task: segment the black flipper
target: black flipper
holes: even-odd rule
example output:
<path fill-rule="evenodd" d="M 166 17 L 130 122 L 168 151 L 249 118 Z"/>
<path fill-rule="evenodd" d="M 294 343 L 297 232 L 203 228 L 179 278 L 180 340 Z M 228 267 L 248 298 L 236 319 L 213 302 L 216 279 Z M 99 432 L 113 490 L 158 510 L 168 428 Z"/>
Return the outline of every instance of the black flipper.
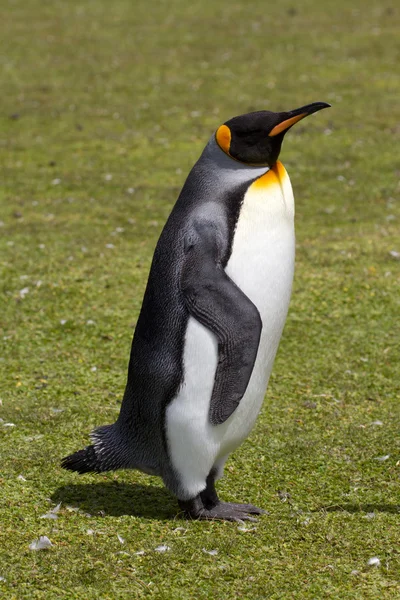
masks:
<path fill-rule="evenodd" d="M 185 258 L 181 278 L 181 288 L 190 314 L 214 333 L 218 341 L 218 362 L 210 405 L 209 418 L 212 425 L 224 423 L 237 407 L 246 390 L 253 368 L 257 353 L 262 327 L 262 322 L 257 308 L 226 274 L 222 265 L 222 256 L 221 249 L 223 245 L 220 232 L 215 224 L 209 221 L 199 221 L 194 224 L 185 239 Z"/>

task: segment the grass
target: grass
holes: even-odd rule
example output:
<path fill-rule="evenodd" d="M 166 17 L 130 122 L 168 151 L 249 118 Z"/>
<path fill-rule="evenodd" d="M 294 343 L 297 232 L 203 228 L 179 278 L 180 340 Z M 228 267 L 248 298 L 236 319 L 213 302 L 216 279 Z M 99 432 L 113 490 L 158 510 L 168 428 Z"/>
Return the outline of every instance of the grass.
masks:
<path fill-rule="evenodd" d="M 387 1 L 281 2 L 185 2 L 75 1 L 4 0 L 1 7 L 0 34 L 2 77 L 0 108 L 1 153 L 0 232 L 0 414 L 1 482 L 0 551 L 0 592 L 6 598 L 281 599 L 392 599 L 400 596 L 399 475 L 399 261 L 391 252 L 399 252 L 399 162 L 395 144 L 399 142 L 399 10 Z M 219 489 L 223 499 L 254 502 L 269 510 L 252 531 L 240 531 L 236 524 L 188 522 L 179 518 L 176 503 L 157 480 L 133 471 L 80 477 L 59 469 L 60 457 L 86 444 L 92 427 L 114 421 L 122 397 L 130 345 L 156 240 L 187 174 L 214 129 L 231 116 L 256 109 L 291 109 L 316 100 L 329 101 L 334 107 L 299 124 L 287 135 L 281 157 L 291 176 L 297 202 L 297 264 L 291 308 L 264 407 L 252 435 L 231 458 Z M 28 544 L 46 534 L 54 545 L 49 551 L 31 552 Z M 40 518 L 61 501 L 58 521 Z M 368 559 L 377 556 L 382 565 L 368 568 Z M 167 553 L 154 552 L 158 545 L 169 545 Z"/>

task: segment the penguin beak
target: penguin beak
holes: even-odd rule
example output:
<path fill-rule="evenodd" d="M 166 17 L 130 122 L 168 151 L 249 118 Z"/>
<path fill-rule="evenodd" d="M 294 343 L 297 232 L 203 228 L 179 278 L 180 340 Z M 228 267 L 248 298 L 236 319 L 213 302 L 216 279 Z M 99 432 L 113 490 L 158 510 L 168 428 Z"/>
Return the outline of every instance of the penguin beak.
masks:
<path fill-rule="evenodd" d="M 283 113 L 283 117 L 282 121 L 275 126 L 268 134 L 269 137 L 273 137 L 283 132 L 285 132 L 296 123 L 302 119 L 322 109 L 330 107 L 331 105 L 327 103 L 323 102 L 315 102 L 289 112 Z"/>

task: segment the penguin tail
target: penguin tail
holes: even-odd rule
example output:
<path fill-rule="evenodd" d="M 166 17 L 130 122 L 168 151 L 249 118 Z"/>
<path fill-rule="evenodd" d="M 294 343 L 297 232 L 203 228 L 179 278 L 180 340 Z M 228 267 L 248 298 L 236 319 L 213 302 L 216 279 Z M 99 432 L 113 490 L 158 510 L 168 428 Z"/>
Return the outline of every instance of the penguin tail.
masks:
<path fill-rule="evenodd" d="M 101 463 L 96 455 L 95 449 L 93 445 L 90 445 L 83 449 L 63 458 L 61 462 L 61 467 L 68 470 L 75 471 L 81 474 L 91 472 L 95 472 L 99 473 L 103 471 Z"/>
<path fill-rule="evenodd" d="M 62 459 L 61 463 L 61 467 L 68 470 L 75 471 L 81 474 L 90 472 L 99 473 L 129 467 L 127 448 L 122 441 L 114 424 L 100 427 L 96 429 L 92 432 L 91 437 L 93 444 Z"/>

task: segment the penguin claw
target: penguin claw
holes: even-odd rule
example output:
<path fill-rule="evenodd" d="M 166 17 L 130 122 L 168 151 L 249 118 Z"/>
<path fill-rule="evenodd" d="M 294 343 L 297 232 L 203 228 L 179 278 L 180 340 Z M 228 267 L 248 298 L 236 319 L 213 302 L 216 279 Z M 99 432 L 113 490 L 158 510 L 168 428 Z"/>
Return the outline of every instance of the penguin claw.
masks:
<path fill-rule="evenodd" d="M 233 508 L 246 512 L 246 513 L 260 515 L 264 514 L 268 514 L 266 510 L 257 507 L 251 504 L 245 504 L 229 503 L 229 505 Z"/>
<path fill-rule="evenodd" d="M 210 509 L 203 509 L 200 515 L 196 518 L 200 519 L 213 520 L 224 520 L 237 522 L 242 521 L 246 521 L 257 522 L 257 519 L 251 516 L 247 511 L 242 509 L 242 506 L 238 504 L 234 505 L 229 503 L 220 503 L 214 507 Z"/>

